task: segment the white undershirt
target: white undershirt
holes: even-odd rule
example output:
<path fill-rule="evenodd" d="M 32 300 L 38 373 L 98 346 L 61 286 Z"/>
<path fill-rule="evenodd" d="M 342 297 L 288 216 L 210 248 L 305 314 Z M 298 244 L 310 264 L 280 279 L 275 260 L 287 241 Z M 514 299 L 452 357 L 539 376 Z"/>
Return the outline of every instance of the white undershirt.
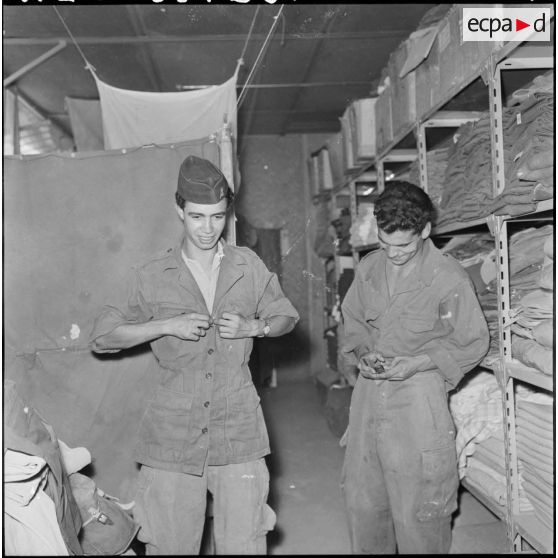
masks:
<path fill-rule="evenodd" d="M 207 306 L 208 310 L 212 312 L 221 261 L 224 256 L 223 247 L 220 241 L 217 246 L 217 251 L 214 256 L 210 275 L 207 275 L 200 263 L 193 259 L 188 258 L 182 249 L 182 257 L 184 262 L 192 274 L 202 294 Z"/>

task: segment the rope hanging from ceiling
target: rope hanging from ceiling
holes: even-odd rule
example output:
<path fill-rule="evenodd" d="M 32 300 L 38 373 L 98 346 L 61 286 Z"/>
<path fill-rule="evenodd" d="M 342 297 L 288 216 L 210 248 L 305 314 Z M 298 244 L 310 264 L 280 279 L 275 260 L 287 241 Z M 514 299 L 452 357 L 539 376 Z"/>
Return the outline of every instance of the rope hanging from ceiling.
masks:
<path fill-rule="evenodd" d="M 274 17 L 274 20 L 263 44 L 245 83 L 243 85 L 243 89 L 242 89 L 237 102 L 237 106 L 239 109 L 246 96 L 246 90 L 254 74 L 257 69 L 260 62 L 266 50 L 272 35 L 278 23 L 284 7 L 282 4 L 277 13 Z"/>

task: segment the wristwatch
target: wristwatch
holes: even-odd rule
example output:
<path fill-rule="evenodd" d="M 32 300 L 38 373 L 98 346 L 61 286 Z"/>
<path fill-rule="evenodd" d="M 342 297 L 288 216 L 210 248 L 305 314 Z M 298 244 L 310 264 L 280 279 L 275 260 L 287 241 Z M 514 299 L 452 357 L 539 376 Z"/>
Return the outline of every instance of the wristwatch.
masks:
<path fill-rule="evenodd" d="M 271 329 L 268 319 L 264 320 L 264 325 L 261 336 L 260 334 L 258 337 L 267 337 L 269 334 L 271 330 Z"/>

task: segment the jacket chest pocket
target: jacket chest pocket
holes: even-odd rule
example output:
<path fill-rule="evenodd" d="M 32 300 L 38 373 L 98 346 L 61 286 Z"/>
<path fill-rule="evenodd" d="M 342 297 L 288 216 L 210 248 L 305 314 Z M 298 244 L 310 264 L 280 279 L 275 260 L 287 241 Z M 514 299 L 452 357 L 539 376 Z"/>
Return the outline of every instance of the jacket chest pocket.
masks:
<path fill-rule="evenodd" d="M 372 288 L 366 294 L 366 298 L 361 302 L 363 303 L 364 317 L 365 321 L 372 327 L 379 328 L 379 324 L 381 317 L 384 313 L 385 309 L 385 303 L 380 293 L 376 289 Z"/>
<path fill-rule="evenodd" d="M 410 332 L 419 334 L 428 332 L 434 330 L 436 323 L 437 318 L 432 316 L 406 316 L 404 315 L 400 317 L 400 323 L 402 327 L 406 330 Z"/>
<path fill-rule="evenodd" d="M 166 335 L 151 342 L 152 350 L 159 361 L 171 361 L 175 359 L 186 355 L 194 350 L 199 349 L 199 344 L 170 335 Z M 193 301 L 190 307 L 177 303 L 159 303 L 154 306 L 154 319 L 168 319 L 183 315 L 194 313 L 200 313 L 204 314 L 206 311 L 198 308 Z"/>

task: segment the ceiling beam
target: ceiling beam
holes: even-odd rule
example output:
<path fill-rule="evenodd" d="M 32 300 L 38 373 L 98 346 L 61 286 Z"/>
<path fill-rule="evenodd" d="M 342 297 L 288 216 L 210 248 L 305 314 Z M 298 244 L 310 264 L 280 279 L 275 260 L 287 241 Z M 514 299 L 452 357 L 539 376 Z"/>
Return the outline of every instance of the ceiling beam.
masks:
<path fill-rule="evenodd" d="M 33 69 L 41 64 L 56 54 L 61 50 L 65 48 L 67 44 L 66 41 L 62 40 L 54 47 L 48 51 L 31 62 L 25 65 L 21 68 L 3 80 L 3 85 L 5 88 Z"/>
<path fill-rule="evenodd" d="M 153 36 L 142 35 L 134 36 L 110 36 L 106 37 L 80 36 L 74 37 L 78 45 L 96 44 L 168 43 L 207 42 L 243 42 L 247 39 L 245 34 L 217 34 L 215 35 Z M 393 29 L 380 31 L 325 33 L 289 33 L 285 35 L 274 36 L 269 40 L 276 41 L 301 40 L 321 40 L 326 38 L 330 40 L 375 40 L 405 38 L 409 36 L 410 31 Z M 52 44 L 68 39 L 68 37 L 5 37 L 2 40 L 3 46 L 28 46 Z M 251 35 L 251 40 L 258 41 L 264 41 L 267 35 L 259 34 Z"/>
<path fill-rule="evenodd" d="M 339 86 L 346 87 L 356 86 L 360 87 L 364 85 L 372 86 L 373 81 L 348 82 L 331 82 L 291 83 L 277 83 L 251 84 L 245 85 L 241 84 L 237 84 L 237 88 L 255 89 L 276 88 L 288 88 L 311 87 L 335 87 Z M 175 87 L 179 90 L 188 90 L 211 87 L 210 85 L 178 85 Z"/>

